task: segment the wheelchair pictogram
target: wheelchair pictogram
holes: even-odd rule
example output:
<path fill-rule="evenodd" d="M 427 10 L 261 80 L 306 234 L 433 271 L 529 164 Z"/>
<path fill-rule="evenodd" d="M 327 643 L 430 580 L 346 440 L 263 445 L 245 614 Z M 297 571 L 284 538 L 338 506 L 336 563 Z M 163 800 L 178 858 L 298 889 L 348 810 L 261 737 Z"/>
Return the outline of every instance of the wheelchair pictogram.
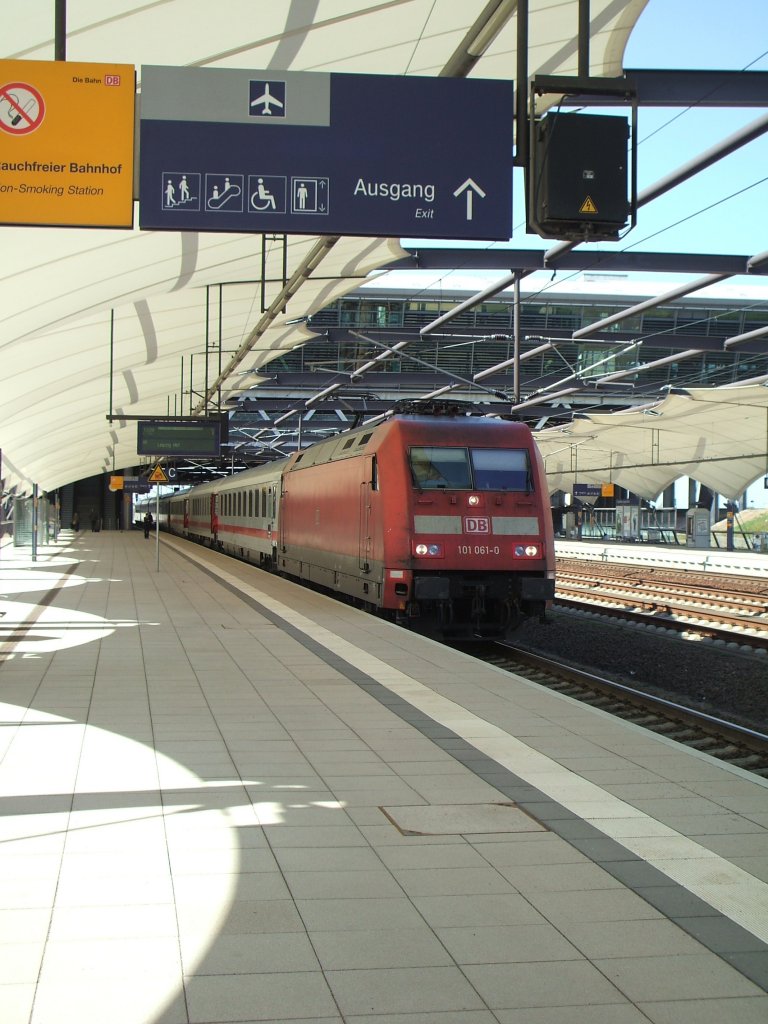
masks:
<path fill-rule="evenodd" d="M 286 213 L 286 180 L 285 176 L 249 175 L 248 182 L 248 191 L 249 197 L 248 208 L 250 212 L 269 213 Z"/>

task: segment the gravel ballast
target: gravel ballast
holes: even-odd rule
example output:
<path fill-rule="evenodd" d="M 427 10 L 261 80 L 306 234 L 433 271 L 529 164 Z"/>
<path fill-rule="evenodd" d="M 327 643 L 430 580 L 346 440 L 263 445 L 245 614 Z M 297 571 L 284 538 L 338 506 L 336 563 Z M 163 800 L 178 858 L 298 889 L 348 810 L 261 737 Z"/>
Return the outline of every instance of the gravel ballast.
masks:
<path fill-rule="evenodd" d="M 768 732 L 768 655 L 695 638 L 687 638 L 657 629 L 642 628 L 613 620 L 607 616 L 555 608 L 548 611 L 548 622 L 543 625 L 534 620 L 526 623 L 513 635 L 512 642 L 531 651 L 566 662 L 576 668 L 615 680 L 763 732 Z"/>

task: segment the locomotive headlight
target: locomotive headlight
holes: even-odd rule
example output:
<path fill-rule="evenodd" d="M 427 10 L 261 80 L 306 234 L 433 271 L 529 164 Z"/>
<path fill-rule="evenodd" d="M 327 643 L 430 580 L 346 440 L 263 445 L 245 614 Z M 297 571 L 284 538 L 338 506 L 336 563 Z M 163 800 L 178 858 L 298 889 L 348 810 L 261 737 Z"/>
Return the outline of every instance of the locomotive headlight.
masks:
<path fill-rule="evenodd" d="M 478 495 L 473 494 L 468 497 L 468 504 L 471 506 L 478 506 L 480 503 L 480 499 Z"/>
<path fill-rule="evenodd" d="M 433 543 L 429 544 L 419 543 L 414 546 L 414 552 L 417 556 L 438 557 L 443 557 L 443 548 L 441 544 Z"/>
<path fill-rule="evenodd" d="M 538 545 L 534 544 L 527 545 L 515 545 L 514 554 L 517 557 L 539 557 L 541 553 Z"/>

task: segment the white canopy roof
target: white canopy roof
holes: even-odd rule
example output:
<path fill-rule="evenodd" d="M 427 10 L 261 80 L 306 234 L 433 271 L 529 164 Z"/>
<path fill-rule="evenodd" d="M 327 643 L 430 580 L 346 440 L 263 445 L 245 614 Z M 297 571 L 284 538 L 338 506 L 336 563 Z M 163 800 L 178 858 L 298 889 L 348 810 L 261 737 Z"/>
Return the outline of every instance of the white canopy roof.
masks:
<path fill-rule="evenodd" d="M 749 484 L 768 473 L 766 457 L 768 434 L 768 386 L 745 386 L 693 390 L 672 394 L 657 403 L 629 412 L 580 416 L 566 427 L 542 430 L 535 435 L 545 460 L 550 489 L 572 492 L 574 483 L 614 483 L 652 501 L 679 476 L 690 475 L 717 493 L 736 501 Z"/>
<path fill-rule="evenodd" d="M 243 235 L 0 227 L 0 446 L 5 484 L 27 492 L 34 482 L 46 491 L 102 471 L 137 465 L 135 421 L 107 420 L 108 413 L 148 416 L 190 412 L 175 403 L 183 388 L 192 407 L 219 374 L 218 362 L 205 372 L 206 337 L 224 349 L 222 396 L 255 383 L 247 373 L 306 340 L 304 328 L 291 324 L 361 283 L 367 274 L 403 254 L 396 239 L 329 238 L 288 237 L 287 276 L 293 284 L 285 313 L 281 299 L 283 263 L 276 244 L 268 257 L 262 295 L 260 235 Z M 158 2 L 79 0 L 68 5 L 67 60 L 156 65 L 414 75 L 463 74 L 486 78 L 512 78 L 516 72 L 515 0 L 275 0 L 227 0 L 224 16 L 215 17 L 207 0 L 162 0 Z M 578 1 L 530 0 L 530 72 L 574 75 L 577 71 Z M 591 0 L 590 74 L 621 75 L 624 44 L 646 0 Z M 30 0 L 18 15 L 4 20 L 0 49 L 2 59 L 52 60 L 54 53 L 54 6 L 51 0 Z"/>

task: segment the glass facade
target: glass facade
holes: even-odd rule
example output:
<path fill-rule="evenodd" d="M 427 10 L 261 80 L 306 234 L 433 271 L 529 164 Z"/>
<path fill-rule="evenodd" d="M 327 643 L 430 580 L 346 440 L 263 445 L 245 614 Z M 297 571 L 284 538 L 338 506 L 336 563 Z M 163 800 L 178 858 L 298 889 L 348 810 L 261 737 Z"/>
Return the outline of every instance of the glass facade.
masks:
<path fill-rule="evenodd" d="M 716 386 L 768 373 L 768 355 L 722 350 L 723 340 L 768 325 L 768 304 L 674 305 L 654 308 L 607 326 L 600 333 L 600 342 L 591 337 L 582 341 L 559 340 L 558 348 L 529 358 L 525 355 L 549 339 L 568 339 L 572 333 L 625 309 L 628 301 L 610 302 L 604 296 L 589 300 L 558 301 L 524 300 L 520 309 L 522 386 L 527 390 L 547 387 L 570 374 L 599 376 L 662 360 L 679 350 L 702 348 L 701 354 L 655 367 L 621 379 L 645 387 L 681 386 L 690 387 Z M 474 374 L 513 358 L 513 303 L 500 300 L 485 302 L 453 319 L 439 335 L 418 338 L 418 330 L 455 306 L 462 298 L 371 298 L 360 295 L 343 297 L 311 317 L 308 326 L 318 332 L 338 328 L 406 330 L 409 343 L 403 351 L 379 359 L 375 371 L 390 374 L 429 372 L 434 368 L 470 380 Z M 385 351 L 383 343 L 363 337 L 340 342 L 320 337 L 269 363 L 272 371 L 305 372 L 320 369 L 347 372 Z M 607 337 L 616 336 L 615 348 L 607 343 Z M 625 350 L 638 339 L 643 345 Z"/>

